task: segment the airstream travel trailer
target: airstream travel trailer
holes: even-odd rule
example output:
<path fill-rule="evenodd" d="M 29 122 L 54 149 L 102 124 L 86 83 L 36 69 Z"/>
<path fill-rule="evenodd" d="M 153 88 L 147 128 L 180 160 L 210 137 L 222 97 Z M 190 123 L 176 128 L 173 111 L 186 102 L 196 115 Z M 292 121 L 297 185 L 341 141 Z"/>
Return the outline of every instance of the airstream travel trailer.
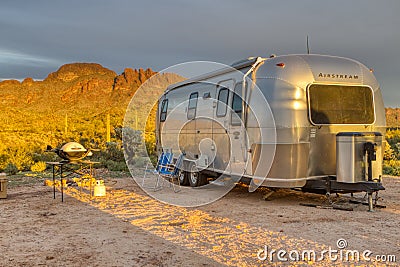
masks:
<path fill-rule="evenodd" d="M 384 189 L 381 183 L 383 150 L 382 145 L 385 129 L 385 119 L 384 106 L 379 86 L 372 72 L 362 64 L 352 59 L 331 56 L 306 54 L 298 55 L 272 56 L 268 58 L 250 58 L 236 63 L 231 66 L 169 86 L 159 100 L 157 118 L 157 141 L 158 151 L 170 149 L 176 152 L 181 151 L 186 154 L 181 182 L 196 186 L 203 185 L 206 181 L 204 177 L 217 177 L 221 174 L 239 176 L 245 181 L 267 187 L 300 188 L 306 191 L 320 193 L 335 193 L 366 192 L 371 196 L 373 192 Z"/>

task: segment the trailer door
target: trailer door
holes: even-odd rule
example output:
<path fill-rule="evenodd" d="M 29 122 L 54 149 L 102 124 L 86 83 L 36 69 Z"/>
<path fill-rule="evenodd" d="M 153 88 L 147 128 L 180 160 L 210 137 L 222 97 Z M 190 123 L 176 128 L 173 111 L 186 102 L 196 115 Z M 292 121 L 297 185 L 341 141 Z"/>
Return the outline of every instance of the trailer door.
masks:
<path fill-rule="evenodd" d="M 242 96 L 243 83 L 239 82 L 234 86 L 231 103 L 229 130 L 229 133 L 231 145 L 231 156 L 230 160 L 231 168 L 231 174 L 236 175 L 243 176 L 245 169 L 247 156 L 246 158 L 247 149 L 246 147 L 247 133 L 245 129 L 245 124 L 243 120 L 244 116 L 244 102 Z"/>
<path fill-rule="evenodd" d="M 232 79 L 219 82 L 216 88 L 216 100 L 213 106 L 214 111 L 214 115 L 212 131 L 212 138 L 215 144 L 215 148 L 216 156 L 214 160 L 214 167 L 215 171 L 230 174 L 231 172 L 230 164 L 231 150 L 231 145 L 229 135 L 229 123 L 230 113 L 229 102 L 232 94 L 232 90 L 234 82 Z"/>

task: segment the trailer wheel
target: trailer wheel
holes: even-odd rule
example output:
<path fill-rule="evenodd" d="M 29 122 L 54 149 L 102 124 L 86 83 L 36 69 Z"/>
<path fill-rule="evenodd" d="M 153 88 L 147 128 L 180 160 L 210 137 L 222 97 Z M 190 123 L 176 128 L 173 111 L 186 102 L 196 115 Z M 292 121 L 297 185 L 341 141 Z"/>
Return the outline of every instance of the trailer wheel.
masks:
<path fill-rule="evenodd" d="M 192 187 L 196 187 L 201 186 L 205 184 L 205 176 L 200 173 L 202 172 L 199 172 L 195 164 L 191 164 L 190 171 L 188 174 L 188 178 L 190 186 Z"/>
<path fill-rule="evenodd" d="M 179 179 L 180 185 L 186 186 L 189 185 L 189 177 L 190 173 L 186 171 L 182 171 L 179 176 Z"/>

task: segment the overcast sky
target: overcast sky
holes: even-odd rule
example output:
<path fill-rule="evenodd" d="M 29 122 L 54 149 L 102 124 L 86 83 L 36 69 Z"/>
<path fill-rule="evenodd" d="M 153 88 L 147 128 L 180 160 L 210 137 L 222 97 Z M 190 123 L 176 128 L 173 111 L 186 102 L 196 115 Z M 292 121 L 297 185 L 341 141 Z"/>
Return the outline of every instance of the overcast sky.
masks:
<path fill-rule="evenodd" d="M 159 1 L 143 0 L 139 1 L 127 0 L 70 0 L 66 1 L 42 0 L 28 1 L 10 0 L 1 0 L 0 5 L 0 79 L 32 77 L 36 79 L 43 79 L 51 72 L 57 70 L 60 65 L 73 62 L 96 62 L 119 73 L 126 67 L 140 68 L 151 68 L 158 71 L 175 64 L 195 60 L 207 60 L 228 64 L 249 56 L 268 56 L 273 53 L 278 54 L 306 53 L 306 36 L 309 35 L 312 53 L 351 57 L 374 69 L 383 91 L 386 106 L 400 106 L 400 91 L 398 87 L 400 76 L 400 1 L 369 1 L 365 0 L 333 1 L 295 0 L 291 1 L 241 0 L 169 0 Z"/>

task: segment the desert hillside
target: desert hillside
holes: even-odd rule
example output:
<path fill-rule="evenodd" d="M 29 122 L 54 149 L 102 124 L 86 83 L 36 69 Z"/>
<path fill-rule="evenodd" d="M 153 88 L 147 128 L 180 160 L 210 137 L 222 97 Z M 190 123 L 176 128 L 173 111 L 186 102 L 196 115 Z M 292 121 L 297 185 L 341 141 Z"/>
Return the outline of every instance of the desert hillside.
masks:
<path fill-rule="evenodd" d="M 77 141 L 93 147 L 105 148 L 107 115 L 110 117 L 111 131 L 111 141 L 120 141 L 120 131 L 127 106 L 132 97 L 143 83 L 156 73 L 150 69 L 138 69 L 126 68 L 120 75 L 96 63 L 73 63 L 61 66 L 58 70 L 50 74 L 42 81 L 35 81 L 31 78 L 27 78 L 20 82 L 16 80 L 7 80 L 0 82 L 0 124 L 0 171 L 11 163 L 20 170 L 27 169 L 35 162 L 44 158 L 36 156 L 42 154 L 47 145 L 57 146 L 68 141 Z M 162 92 L 165 89 L 160 86 L 148 89 L 140 94 L 142 98 Z M 172 75 L 157 75 L 157 79 L 172 81 L 180 80 Z M 139 127 L 143 126 L 145 122 L 145 114 L 140 113 L 140 106 L 137 118 Z"/>

